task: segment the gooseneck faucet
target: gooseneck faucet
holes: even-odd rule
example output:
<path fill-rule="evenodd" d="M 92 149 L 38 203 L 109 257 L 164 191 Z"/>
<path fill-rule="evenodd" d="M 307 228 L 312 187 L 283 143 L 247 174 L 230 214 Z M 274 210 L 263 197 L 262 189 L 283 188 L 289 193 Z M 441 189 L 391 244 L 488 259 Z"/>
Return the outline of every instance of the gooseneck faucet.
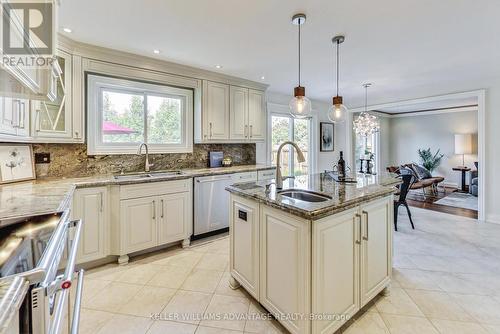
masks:
<path fill-rule="evenodd" d="M 282 148 L 286 145 L 291 145 L 296 149 L 297 153 L 297 159 L 299 163 L 305 162 L 305 158 L 302 151 L 301 150 L 297 144 L 291 141 L 286 141 L 281 144 L 278 149 L 277 156 L 276 175 L 275 179 L 276 183 L 276 189 L 282 189 L 283 187 L 283 180 L 287 178 L 290 178 L 290 176 L 284 177 L 282 177 L 281 170 L 281 152 Z"/>
<path fill-rule="evenodd" d="M 138 152 L 137 154 L 140 155 L 142 154 L 142 148 L 145 147 L 145 167 L 144 171 L 147 172 L 151 171 L 150 170 L 150 167 L 154 165 L 152 164 L 150 164 L 149 161 L 149 154 L 148 145 L 145 143 L 141 143 L 139 147 Z"/>

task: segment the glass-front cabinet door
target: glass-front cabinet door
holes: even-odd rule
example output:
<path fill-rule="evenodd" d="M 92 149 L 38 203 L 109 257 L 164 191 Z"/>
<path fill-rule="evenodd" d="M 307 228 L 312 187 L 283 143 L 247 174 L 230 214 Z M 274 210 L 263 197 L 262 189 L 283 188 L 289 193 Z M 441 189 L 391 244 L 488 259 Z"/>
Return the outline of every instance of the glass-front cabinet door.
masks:
<path fill-rule="evenodd" d="M 71 55 L 59 50 L 57 54 L 57 59 L 61 73 L 58 76 L 55 70 L 53 76 L 53 101 L 32 101 L 32 105 L 33 133 L 33 137 L 38 138 L 52 138 L 56 139 L 61 138 L 72 138 L 72 105 L 71 101 L 72 93 L 72 60 Z"/>

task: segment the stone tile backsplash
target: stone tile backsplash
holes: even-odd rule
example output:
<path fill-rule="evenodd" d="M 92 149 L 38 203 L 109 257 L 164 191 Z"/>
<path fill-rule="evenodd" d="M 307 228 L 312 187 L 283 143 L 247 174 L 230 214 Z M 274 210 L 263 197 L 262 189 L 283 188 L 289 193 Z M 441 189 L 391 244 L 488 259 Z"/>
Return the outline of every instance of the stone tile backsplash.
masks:
<path fill-rule="evenodd" d="M 35 164 L 37 177 L 79 177 L 115 173 L 119 173 L 122 169 L 126 172 L 135 172 L 144 170 L 144 155 L 113 155 L 87 156 L 87 144 L 33 144 L 33 153 L 50 153 L 51 162 L 47 164 Z M 208 151 L 223 151 L 225 156 L 230 156 L 233 160 L 233 165 L 255 164 L 256 158 L 255 144 L 195 144 L 192 153 L 154 154 L 150 154 L 150 163 L 154 164 L 150 170 L 180 169 L 189 168 L 203 168 L 208 166 Z"/>

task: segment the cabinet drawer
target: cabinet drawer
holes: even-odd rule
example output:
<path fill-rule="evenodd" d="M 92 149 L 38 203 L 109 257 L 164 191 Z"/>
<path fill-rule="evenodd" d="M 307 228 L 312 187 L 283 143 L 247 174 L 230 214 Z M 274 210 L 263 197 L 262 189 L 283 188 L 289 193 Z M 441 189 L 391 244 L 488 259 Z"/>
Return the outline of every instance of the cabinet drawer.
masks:
<path fill-rule="evenodd" d="M 262 170 L 258 171 L 258 179 L 259 181 L 272 179 L 275 178 L 275 173 L 276 173 L 275 169 L 272 169 L 268 170 Z"/>
<path fill-rule="evenodd" d="M 192 184 L 192 179 L 185 179 L 181 180 L 177 180 L 160 182 L 154 182 L 138 184 L 121 186 L 120 189 L 120 199 L 126 199 L 160 195 L 167 194 L 175 193 L 186 192 L 190 191 Z"/>
<path fill-rule="evenodd" d="M 253 172 L 251 172 L 237 173 L 232 175 L 231 177 L 234 182 L 247 182 L 256 181 L 257 179 L 257 171 Z"/>

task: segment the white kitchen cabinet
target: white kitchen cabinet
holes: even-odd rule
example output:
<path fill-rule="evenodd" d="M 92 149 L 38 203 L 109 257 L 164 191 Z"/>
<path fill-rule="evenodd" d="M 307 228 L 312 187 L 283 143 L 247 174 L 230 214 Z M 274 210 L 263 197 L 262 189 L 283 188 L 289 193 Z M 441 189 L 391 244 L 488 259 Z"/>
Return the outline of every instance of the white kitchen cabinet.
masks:
<path fill-rule="evenodd" d="M 185 223 L 192 221 L 192 200 L 190 192 L 178 193 L 159 196 L 159 220 L 158 224 L 159 244 L 165 244 L 176 241 L 185 239 L 188 234 L 190 234 L 189 225 Z"/>
<path fill-rule="evenodd" d="M 266 136 L 266 118 L 265 97 L 265 93 L 261 91 L 250 89 L 248 96 L 248 130 L 248 139 L 251 141 L 261 141 L 265 140 Z"/>
<path fill-rule="evenodd" d="M 202 106 L 197 117 L 195 117 L 195 127 L 201 130 L 195 138 L 196 142 L 221 142 L 230 143 L 259 142 L 265 140 L 266 134 L 266 123 L 265 92 L 258 90 L 240 86 L 226 84 L 205 80 L 203 81 Z"/>
<path fill-rule="evenodd" d="M 124 264 L 128 262 L 128 254 L 171 243 L 181 241 L 183 247 L 189 246 L 193 227 L 192 208 L 192 178 L 160 182 L 143 183 L 114 187 L 114 196 L 111 206 L 119 207 L 119 213 L 112 218 L 111 229 L 118 237 L 112 243 L 112 254 L 120 256 L 119 263 Z"/>
<path fill-rule="evenodd" d="M 83 227 L 77 255 L 77 263 L 83 263 L 104 258 L 108 255 L 108 247 L 109 224 L 108 196 L 106 187 L 99 187 L 95 188 L 84 188 L 76 190 L 73 200 L 72 215 L 73 219 L 83 219 Z"/>
<path fill-rule="evenodd" d="M 72 84 L 73 86 L 72 75 L 73 68 L 72 61 L 72 55 L 58 49 L 57 56 L 58 63 L 62 72 L 60 77 L 54 77 L 55 81 L 54 85 L 55 97 L 54 101 L 32 101 L 32 118 L 34 121 L 32 135 L 35 141 L 60 142 L 70 142 L 74 139 L 73 122 L 73 118 L 78 116 L 72 114 Z"/>
<path fill-rule="evenodd" d="M 343 315 L 351 318 L 360 308 L 359 290 L 360 254 L 361 241 L 358 208 L 354 208 L 338 215 L 327 217 L 314 223 L 312 241 L 313 245 L 312 252 L 312 314 L 322 314 Z M 346 319 L 338 319 L 318 320 L 312 322 L 312 333 L 333 333 L 345 323 Z"/>
<path fill-rule="evenodd" d="M 0 134 L 6 135 L 10 135 L 18 137 L 29 136 L 29 100 L 25 99 L 6 97 L 2 97 L 0 103 Z"/>
<path fill-rule="evenodd" d="M 230 139 L 235 140 L 246 140 L 249 135 L 248 115 L 249 105 L 249 90 L 246 88 L 234 86 L 230 86 Z"/>
<path fill-rule="evenodd" d="M 120 211 L 122 234 L 122 250 L 126 253 L 131 253 L 153 247 L 157 245 L 157 217 L 158 197 L 145 197 L 143 198 L 139 198 L 122 200 L 120 204 Z"/>
<path fill-rule="evenodd" d="M 230 269 L 232 276 L 237 278 L 237 280 L 254 298 L 259 299 L 259 281 L 260 277 L 259 272 L 259 205 L 255 202 L 242 199 L 235 200 L 231 195 L 230 206 L 230 229 L 229 229 L 231 237 L 230 250 L 231 254 Z"/>
<path fill-rule="evenodd" d="M 364 306 L 389 285 L 391 276 L 392 256 L 392 215 L 393 195 L 374 200 L 361 205 L 321 219 L 312 221 L 300 218 L 275 208 L 232 194 L 231 198 L 230 259 L 232 286 L 241 285 L 269 311 L 277 317 L 282 325 L 291 333 L 304 334 L 319 334 L 334 333 Z M 260 278 L 258 287 L 253 282 L 253 278 L 257 270 L 254 261 L 255 257 L 259 258 L 258 274 Z M 324 318 L 300 318 L 288 317 L 292 314 L 312 315 Z M 258 240 L 254 240 L 255 231 L 259 229 Z M 260 211 L 259 219 L 254 213 Z"/>
<path fill-rule="evenodd" d="M 310 314 L 310 279 L 311 275 L 310 260 L 310 227 L 309 222 L 288 214 L 276 209 L 261 205 L 260 230 L 260 294 L 259 301 L 264 307 L 274 315 L 284 316 L 292 314 Z M 290 317 L 283 319 L 282 324 L 292 333 L 310 333 L 309 323 L 304 319 Z"/>
<path fill-rule="evenodd" d="M 206 141 L 227 141 L 229 138 L 229 132 L 230 107 L 229 103 L 230 99 L 230 85 L 209 81 L 203 81 L 203 105 L 202 109 L 203 127 L 203 139 Z"/>
<path fill-rule="evenodd" d="M 365 305 L 379 293 L 388 283 L 391 277 L 392 263 L 391 256 L 392 258 L 392 226 L 393 216 L 392 203 L 386 199 L 382 199 L 361 206 L 360 210 L 362 226 L 361 267 L 361 308 Z"/>

